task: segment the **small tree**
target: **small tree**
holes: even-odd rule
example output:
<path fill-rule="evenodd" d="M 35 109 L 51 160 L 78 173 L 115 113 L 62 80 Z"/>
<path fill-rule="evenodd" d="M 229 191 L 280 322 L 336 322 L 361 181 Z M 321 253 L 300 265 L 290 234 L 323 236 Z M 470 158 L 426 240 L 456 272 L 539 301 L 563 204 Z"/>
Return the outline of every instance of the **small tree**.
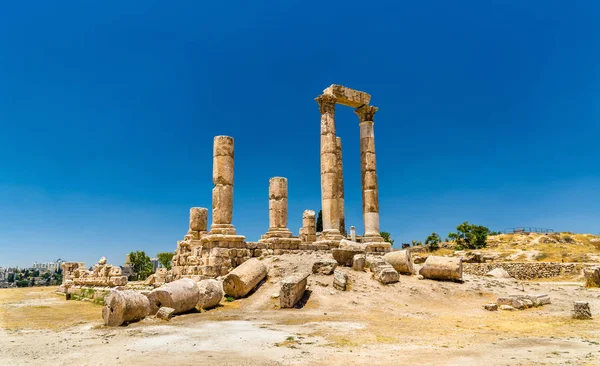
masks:
<path fill-rule="evenodd" d="M 394 242 L 394 241 L 391 237 L 390 233 L 386 232 L 380 232 L 381 237 L 385 240 L 383 241 L 390 243 L 392 246 Z"/>
<path fill-rule="evenodd" d="M 174 252 L 162 252 L 157 254 L 157 258 L 160 264 L 162 264 L 166 269 L 170 270 L 172 266 L 172 260 L 174 256 Z"/>
<path fill-rule="evenodd" d="M 316 226 L 316 232 L 322 232 L 323 230 L 322 214 L 322 210 L 319 210 L 318 215 L 317 213 Z"/>
<path fill-rule="evenodd" d="M 412 246 L 421 246 L 422 244 L 422 242 L 420 241 L 412 240 L 411 243 Z"/>
<path fill-rule="evenodd" d="M 457 226 L 457 233 L 452 232 L 447 235 L 451 240 L 455 240 L 457 245 L 457 249 L 477 249 L 485 247 L 486 245 L 487 236 L 489 235 L 490 231 L 487 227 L 478 225 L 469 224 L 467 220 L 465 222 Z"/>
<path fill-rule="evenodd" d="M 132 270 L 134 272 L 133 279 L 138 280 L 146 279 L 150 275 L 153 273 L 153 264 L 150 258 L 146 255 L 144 251 L 138 251 L 129 253 Z"/>
<path fill-rule="evenodd" d="M 427 237 L 425 241 L 425 245 L 428 245 L 431 251 L 434 251 L 439 249 L 439 245 L 441 241 L 441 238 L 437 233 L 433 232 L 432 234 Z"/>
<path fill-rule="evenodd" d="M 14 273 L 10 273 L 7 278 L 7 282 L 12 283 L 15 281 L 15 275 Z"/>

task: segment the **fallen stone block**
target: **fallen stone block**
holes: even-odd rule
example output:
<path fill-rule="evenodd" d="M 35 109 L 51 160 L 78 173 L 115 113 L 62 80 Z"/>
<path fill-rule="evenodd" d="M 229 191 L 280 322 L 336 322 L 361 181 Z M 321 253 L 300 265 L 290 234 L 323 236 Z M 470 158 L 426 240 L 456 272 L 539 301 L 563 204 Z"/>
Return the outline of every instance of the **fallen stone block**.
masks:
<path fill-rule="evenodd" d="M 366 262 L 366 256 L 363 254 L 355 254 L 353 258 L 353 262 L 352 266 L 353 270 L 358 271 L 364 271 L 365 266 Z"/>
<path fill-rule="evenodd" d="M 538 294 L 534 296 L 536 296 L 540 303 L 540 305 L 546 305 L 551 303 L 551 301 L 549 295 L 545 294 Z"/>
<path fill-rule="evenodd" d="M 439 280 L 462 281 L 462 273 L 463 271 L 461 258 L 456 258 L 436 256 L 429 256 L 418 273 L 426 277 L 424 278 Z"/>
<path fill-rule="evenodd" d="M 156 314 L 156 317 L 163 320 L 170 320 L 174 315 L 175 309 L 168 307 L 161 307 Z"/>
<path fill-rule="evenodd" d="M 339 265 L 351 267 L 353 265 L 353 261 L 354 255 L 361 254 L 365 254 L 365 251 L 360 249 L 355 248 L 351 248 L 345 247 L 347 248 L 335 248 L 331 249 L 332 254 L 334 259 L 336 260 Z"/>
<path fill-rule="evenodd" d="M 484 309 L 490 311 L 497 311 L 498 309 L 498 305 L 495 303 L 491 303 L 484 305 Z"/>
<path fill-rule="evenodd" d="M 499 267 L 488 272 L 485 276 L 489 277 L 500 278 L 511 278 L 510 274 L 505 270 L 503 268 L 499 268 Z"/>
<path fill-rule="evenodd" d="M 312 273 L 314 274 L 331 275 L 337 267 L 338 263 L 336 260 L 330 259 L 324 259 L 314 262 L 314 263 L 312 267 Z"/>
<path fill-rule="evenodd" d="M 585 281 L 585 286 L 589 288 L 596 287 L 600 287 L 600 266 L 596 266 L 594 267 L 584 268 L 583 272 Z"/>
<path fill-rule="evenodd" d="M 218 305 L 221 301 L 224 295 L 224 293 L 221 282 L 214 279 L 205 279 L 197 283 L 199 294 L 199 299 L 196 307 L 200 309 L 209 309 L 214 307 Z"/>
<path fill-rule="evenodd" d="M 280 308 L 290 308 L 294 307 L 297 302 L 302 298 L 305 292 L 307 284 L 308 273 L 304 274 L 298 274 L 286 277 L 281 282 L 281 287 L 279 295 L 280 303 Z"/>
<path fill-rule="evenodd" d="M 380 283 L 385 284 L 389 284 L 394 283 L 399 281 L 399 273 L 395 270 L 393 266 L 388 264 L 384 265 L 379 265 L 374 273 L 374 276 Z"/>
<path fill-rule="evenodd" d="M 245 296 L 253 290 L 267 275 L 267 266 L 259 260 L 255 258 L 251 258 L 237 267 L 226 276 L 223 281 L 223 289 L 225 294 L 237 299 Z"/>
<path fill-rule="evenodd" d="M 199 300 L 199 292 L 197 284 L 195 281 L 189 278 L 183 278 L 163 285 L 151 291 L 148 295 L 148 299 L 150 302 L 151 310 L 151 314 L 156 314 L 160 307 L 169 307 L 174 309 L 174 314 L 178 314 L 189 311 L 195 308 Z"/>
<path fill-rule="evenodd" d="M 393 266 L 393 267 L 398 273 L 411 275 L 414 271 L 413 266 L 411 259 L 410 251 L 406 250 L 402 250 L 400 251 L 396 251 L 390 252 L 384 255 L 383 258 L 384 261 Z"/>
<path fill-rule="evenodd" d="M 512 311 L 516 310 L 513 306 L 507 305 L 500 305 L 499 308 L 501 310 Z"/>
<path fill-rule="evenodd" d="M 592 315 L 591 310 L 589 306 L 589 303 L 584 301 L 574 301 L 574 308 L 572 313 L 572 317 L 575 319 L 583 320 L 592 319 Z"/>
<path fill-rule="evenodd" d="M 367 255 L 365 264 L 368 269 L 372 272 L 374 272 L 376 267 L 382 265 L 387 263 L 383 260 L 383 256 L 379 256 Z"/>
<path fill-rule="evenodd" d="M 512 307 L 516 309 L 522 310 L 525 308 L 525 304 L 520 300 L 516 298 L 512 297 L 499 297 L 496 302 L 498 306 L 507 305 Z"/>
<path fill-rule="evenodd" d="M 343 272 L 339 269 L 334 270 L 333 286 L 334 288 L 341 291 L 346 291 L 347 287 L 348 278 L 347 274 Z"/>
<path fill-rule="evenodd" d="M 102 311 L 102 317 L 106 326 L 119 326 L 126 322 L 134 322 L 142 319 L 149 315 L 150 311 L 150 304 L 148 298 L 136 291 L 132 290 L 118 291 L 120 290 L 113 290 L 104 298 L 104 305 Z"/>

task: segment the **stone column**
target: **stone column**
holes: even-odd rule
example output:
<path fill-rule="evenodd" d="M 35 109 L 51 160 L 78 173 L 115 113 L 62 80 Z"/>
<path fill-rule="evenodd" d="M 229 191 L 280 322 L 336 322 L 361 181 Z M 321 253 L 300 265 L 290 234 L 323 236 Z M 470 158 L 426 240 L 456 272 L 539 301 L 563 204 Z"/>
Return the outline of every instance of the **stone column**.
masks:
<path fill-rule="evenodd" d="M 334 114 L 335 114 L 336 96 L 323 94 L 315 99 L 319 103 L 321 116 L 321 139 L 320 143 L 321 177 L 322 205 L 323 235 L 326 240 L 340 240 L 341 236 L 339 230 L 340 225 L 339 220 L 339 209 L 337 189 L 338 184 L 337 147 Z"/>
<path fill-rule="evenodd" d="M 217 136 L 214 138 L 213 159 L 213 179 L 214 187 L 212 193 L 212 223 L 210 232 L 213 234 L 220 234 L 235 235 L 236 231 L 232 224 L 233 196 L 234 168 L 234 141 L 232 137 L 226 136 Z"/>
<path fill-rule="evenodd" d="M 354 226 L 351 226 L 350 229 L 350 235 L 351 241 L 356 241 L 356 231 Z"/>
<path fill-rule="evenodd" d="M 291 231 L 287 228 L 288 220 L 288 182 L 286 178 L 280 177 L 274 177 L 269 180 L 269 227 L 268 232 L 264 235 L 267 237 L 273 237 L 288 238 L 292 236 Z"/>
<path fill-rule="evenodd" d="M 315 211 L 311 210 L 306 210 L 303 212 L 302 221 L 301 238 L 302 242 L 308 244 L 312 243 L 316 241 L 316 220 Z"/>
<path fill-rule="evenodd" d="M 338 181 L 337 189 L 339 216 L 339 231 L 342 236 L 346 237 L 345 220 L 344 195 L 344 179 L 343 175 L 342 152 L 341 138 L 336 136 L 336 148 L 337 170 L 337 183 Z"/>
<path fill-rule="evenodd" d="M 377 112 L 378 108 L 368 105 L 356 108 L 355 113 L 359 116 L 360 124 L 360 141 L 361 163 L 362 185 L 362 197 L 363 215 L 365 234 L 364 232 L 363 243 L 374 242 L 380 242 L 384 240 L 380 237 L 379 222 L 378 191 L 374 134 L 374 114 Z"/>

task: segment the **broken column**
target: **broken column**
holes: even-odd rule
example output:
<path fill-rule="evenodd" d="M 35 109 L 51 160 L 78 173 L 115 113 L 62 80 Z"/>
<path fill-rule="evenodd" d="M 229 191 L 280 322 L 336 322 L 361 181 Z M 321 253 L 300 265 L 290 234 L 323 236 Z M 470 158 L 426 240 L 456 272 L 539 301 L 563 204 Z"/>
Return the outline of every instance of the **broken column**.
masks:
<path fill-rule="evenodd" d="M 102 311 L 102 315 L 105 325 L 110 326 L 119 326 L 126 322 L 131 322 L 140 320 L 149 315 L 150 309 L 150 304 L 148 298 L 139 292 L 132 290 L 121 291 L 113 290 L 105 297 Z"/>
<path fill-rule="evenodd" d="M 255 258 L 251 258 L 230 272 L 223 280 L 223 289 L 225 294 L 237 299 L 245 296 L 257 286 L 267 275 L 267 266 L 259 260 Z"/>
<path fill-rule="evenodd" d="M 232 223 L 233 209 L 234 159 L 234 141 L 232 137 L 226 136 L 216 136 L 214 140 L 213 155 L 213 181 L 214 185 L 212 197 L 212 222 L 209 233 L 202 235 L 199 247 L 191 240 L 192 253 L 188 259 L 189 264 L 186 275 L 211 277 L 224 276 L 233 268 L 252 256 L 246 248 L 245 237 L 241 235 L 236 235 L 236 231 Z"/>
<path fill-rule="evenodd" d="M 291 231 L 287 228 L 288 218 L 288 182 L 286 178 L 280 177 L 274 177 L 269 180 L 269 228 L 266 234 L 264 234 L 259 241 L 269 244 L 269 249 L 298 249 L 301 242 L 300 238 L 293 238 Z"/>
<path fill-rule="evenodd" d="M 199 290 L 196 281 L 189 278 L 183 278 L 176 281 L 171 282 L 153 290 L 147 295 L 150 305 L 150 313 L 154 315 L 162 307 L 167 307 L 175 309 L 173 314 L 179 314 L 194 309 L 199 301 Z"/>
<path fill-rule="evenodd" d="M 211 230 L 211 234 L 224 234 L 235 235 L 235 229 L 232 224 L 233 204 L 234 163 L 234 142 L 232 137 L 226 136 L 216 136 L 214 139 L 213 156 L 213 180 L 214 186 L 212 196 L 212 206 L 213 210 Z"/>
<path fill-rule="evenodd" d="M 379 221 L 378 192 L 374 135 L 374 114 L 377 112 L 378 108 L 369 105 L 365 105 L 356 109 L 355 112 L 359 117 L 360 123 L 360 144 L 361 160 L 363 217 L 365 232 L 363 238 L 363 243 L 380 243 L 384 241 L 380 234 Z"/>
<path fill-rule="evenodd" d="M 303 244 L 310 244 L 316 241 L 316 222 L 315 211 L 311 210 L 304 210 L 302 218 L 302 227 L 300 231 L 300 238 Z"/>
<path fill-rule="evenodd" d="M 429 256 L 418 273 L 425 278 L 439 280 L 462 281 L 462 275 L 463 269 L 461 257 L 456 258 L 436 256 Z"/>
<path fill-rule="evenodd" d="M 344 196 L 344 183 L 343 170 L 342 155 L 341 138 L 336 136 L 336 148 L 337 170 L 337 189 L 339 217 L 339 231 L 342 236 L 346 237 L 345 221 Z"/>
<path fill-rule="evenodd" d="M 281 282 L 281 286 L 279 300 L 280 298 L 280 308 L 291 308 L 295 306 L 298 301 L 302 298 L 305 292 L 307 284 L 307 280 L 309 273 L 291 275 L 285 278 Z"/>
<path fill-rule="evenodd" d="M 187 234 L 184 240 L 199 240 L 202 235 L 206 233 L 207 229 L 208 215 L 208 209 L 200 207 L 192 207 L 190 210 L 189 225 L 189 229 Z"/>
<path fill-rule="evenodd" d="M 339 216 L 338 177 L 337 146 L 336 131 L 334 115 L 335 113 L 336 97 L 332 95 L 324 94 L 316 98 L 320 108 L 321 118 L 321 138 L 320 145 L 321 177 L 322 210 L 323 228 L 323 239 L 321 242 L 335 248 L 342 238 L 339 229 L 340 225 Z"/>

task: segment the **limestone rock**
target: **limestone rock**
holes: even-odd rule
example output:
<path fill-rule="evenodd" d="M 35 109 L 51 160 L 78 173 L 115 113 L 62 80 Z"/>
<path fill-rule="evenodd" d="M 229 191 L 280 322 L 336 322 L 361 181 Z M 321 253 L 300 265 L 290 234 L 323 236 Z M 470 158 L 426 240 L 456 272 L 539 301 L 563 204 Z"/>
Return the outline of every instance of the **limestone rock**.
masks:
<path fill-rule="evenodd" d="M 501 297 L 497 299 L 497 305 L 500 306 L 507 305 L 512 307 L 516 309 L 522 310 L 525 308 L 525 304 L 522 301 L 512 297 Z"/>
<path fill-rule="evenodd" d="M 102 256 L 98 262 L 99 265 L 105 265 L 107 262 L 106 258 L 103 255 L 103 258 Z"/>
<path fill-rule="evenodd" d="M 584 268 L 583 273 L 584 271 L 585 286 L 589 288 L 596 287 L 600 287 L 600 266 L 596 266 L 594 267 Z"/>
<path fill-rule="evenodd" d="M 425 262 L 428 257 L 426 256 L 415 256 L 413 260 L 414 264 L 421 264 Z"/>
<path fill-rule="evenodd" d="M 398 272 L 394 268 L 394 267 L 388 264 L 384 264 L 386 265 L 381 265 L 377 267 L 375 273 L 374 271 L 374 276 L 380 283 L 385 284 L 389 284 L 394 283 L 399 281 L 399 276 Z"/>
<path fill-rule="evenodd" d="M 150 304 L 148 298 L 137 291 L 131 290 L 120 291 L 118 290 L 113 290 L 104 298 L 104 305 L 102 311 L 102 315 L 105 325 L 110 326 L 119 326 L 126 322 L 131 322 L 141 320 L 150 314 Z"/>
<path fill-rule="evenodd" d="M 160 308 L 156 314 L 156 317 L 160 319 L 166 320 L 170 320 L 173 316 L 175 311 L 175 309 L 168 307 L 160 307 Z"/>
<path fill-rule="evenodd" d="M 495 303 L 491 303 L 484 305 L 484 309 L 490 311 L 497 311 L 498 309 L 498 305 Z"/>
<path fill-rule="evenodd" d="M 221 282 L 214 279 L 205 279 L 197 283 L 198 288 L 199 292 L 199 300 L 197 304 L 197 308 L 204 309 L 209 309 L 214 307 L 218 305 L 221 301 L 224 295 L 224 293 Z"/>
<path fill-rule="evenodd" d="M 574 308 L 572 313 L 572 317 L 575 319 L 585 320 L 590 319 L 592 319 L 592 314 L 589 305 L 589 303 L 584 301 L 574 301 Z"/>
<path fill-rule="evenodd" d="M 358 246 L 347 246 L 343 248 L 334 248 L 331 250 L 333 257 L 340 265 L 345 266 L 351 267 L 353 264 L 353 259 L 355 255 L 360 254 L 365 254 L 366 246 L 362 248 Z"/>
<path fill-rule="evenodd" d="M 338 264 L 336 260 L 330 259 L 322 259 L 315 262 L 314 263 L 312 267 L 312 273 L 314 274 L 331 275 L 334 271 L 336 268 Z"/>
<path fill-rule="evenodd" d="M 199 300 L 199 292 L 198 287 L 195 281 L 189 278 L 184 278 L 168 283 L 151 291 L 148 295 L 151 308 L 151 314 L 156 314 L 159 308 L 164 306 L 169 307 L 174 309 L 174 314 L 178 314 L 189 311 L 195 308 Z"/>
<path fill-rule="evenodd" d="M 281 282 L 281 287 L 279 296 L 280 302 L 280 308 L 290 308 L 294 307 L 297 302 L 302 298 L 305 292 L 307 284 L 308 272 L 303 274 L 297 274 L 284 278 Z"/>
<path fill-rule="evenodd" d="M 498 267 L 488 272 L 485 276 L 497 278 L 511 278 L 507 271 L 502 268 Z"/>
<path fill-rule="evenodd" d="M 461 258 L 455 258 L 436 256 L 429 256 L 418 273 L 422 275 L 426 278 L 439 280 L 462 281 L 462 262 Z"/>
<path fill-rule="evenodd" d="M 341 269 L 337 269 L 334 271 L 333 286 L 334 288 L 341 291 L 346 291 L 347 287 L 348 278 L 347 274 L 340 270 Z"/>
<path fill-rule="evenodd" d="M 383 256 L 383 260 L 393 266 L 398 273 L 407 274 L 409 275 L 413 273 L 413 266 L 410 253 L 408 250 L 401 250 L 399 251 L 395 251 L 387 253 Z"/>
<path fill-rule="evenodd" d="M 226 276 L 223 281 L 223 289 L 225 294 L 237 299 L 245 296 L 257 286 L 267 275 L 267 266 L 259 260 L 255 258 L 251 258 L 237 267 Z"/>
<path fill-rule="evenodd" d="M 500 305 L 499 308 L 501 310 L 512 311 L 516 310 L 513 306 L 507 305 Z"/>
<path fill-rule="evenodd" d="M 538 294 L 536 295 L 535 295 L 538 299 L 540 303 L 540 305 L 546 305 L 551 303 L 549 295 L 545 294 Z"/>
<path fill-rule="evenodd" d="M 366 262 L 366 256 L 363 254 L 355 254 L 353 258 L 353 262 L 352 266 L 353 270 L 358 271 L 364 271 L 365 266 Z"/>

